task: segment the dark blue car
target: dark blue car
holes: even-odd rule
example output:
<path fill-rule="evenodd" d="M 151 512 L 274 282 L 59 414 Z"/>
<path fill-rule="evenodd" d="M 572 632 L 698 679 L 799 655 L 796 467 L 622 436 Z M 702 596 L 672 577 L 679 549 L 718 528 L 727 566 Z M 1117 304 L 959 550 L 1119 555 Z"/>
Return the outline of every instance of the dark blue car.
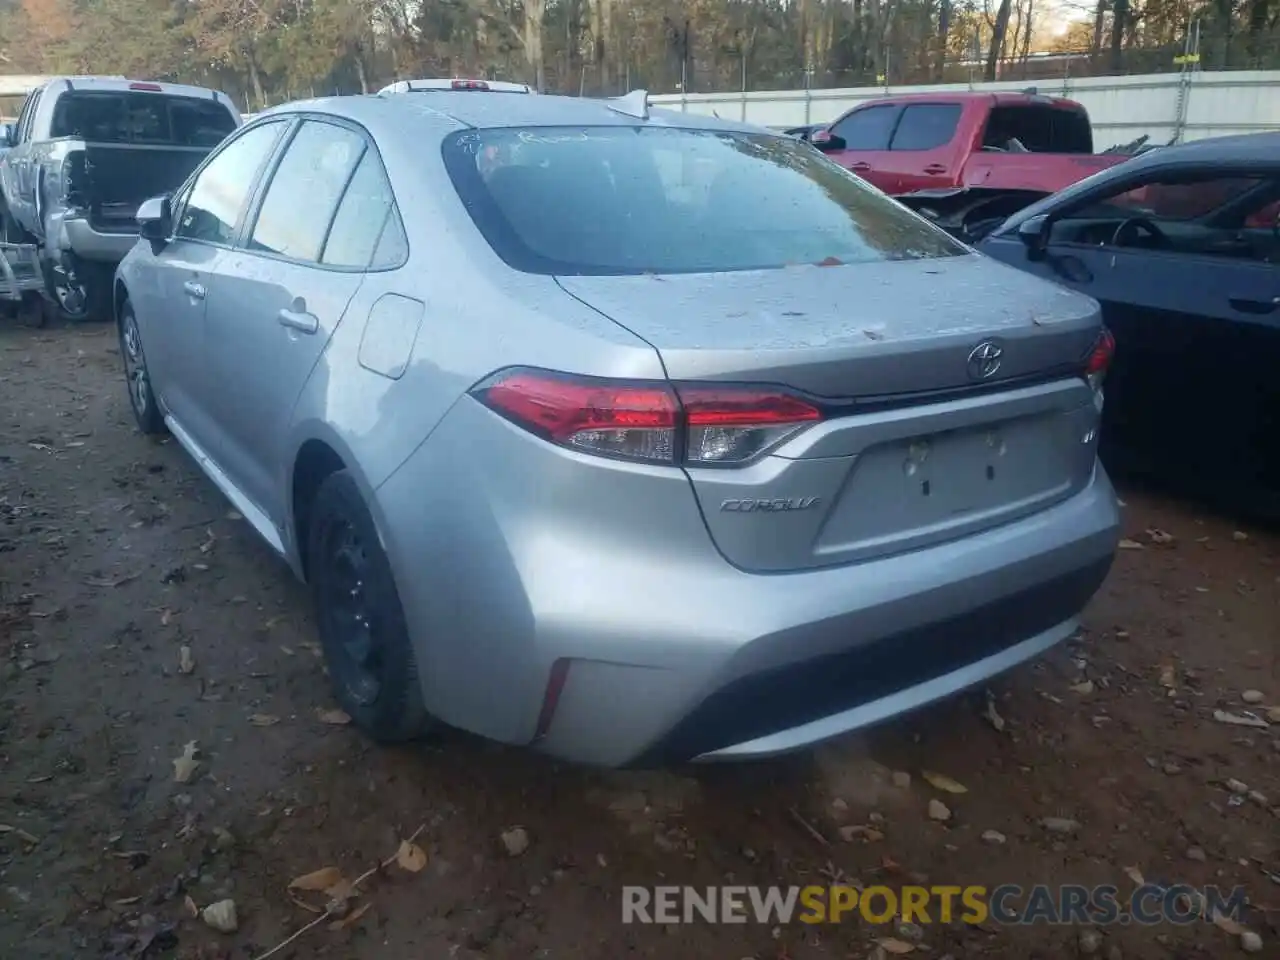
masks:
<path fill-rule="evenodd" d="M 1109 468 L 1116 472 L 1138 472 L 1176 482 L 1183 489 L 1220 500 L 1230 507 L 1280 517 L 1280 132 L 1203 140 L 1156 150 L 1080 182 L 1013 215 L 976 243 L 981 252 L 1098 299 L 1116 341 L 1116 359 L 1107 378 L 1102 451 Z"/>

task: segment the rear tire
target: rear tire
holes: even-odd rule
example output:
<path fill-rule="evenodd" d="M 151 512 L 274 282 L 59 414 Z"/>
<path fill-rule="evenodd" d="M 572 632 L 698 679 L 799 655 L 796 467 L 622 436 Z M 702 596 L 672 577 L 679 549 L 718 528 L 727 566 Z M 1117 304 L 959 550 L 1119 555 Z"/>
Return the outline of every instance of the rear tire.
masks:
<path fill-rule="evenodd" d="M 308 574 L 320 636 L 335 696 L 342 708 L 369 738 L 382 743 L 402 742 L 422 736 L 431 722 L 423 702 L 416 657 L 390 567 L 371 517 L 357 484 L 348 471 L 340 470 L 328 476 L 321 484 L 312 504 L 307 532 Z"/>
<path fill-rule="evenodd" d="M 57 261 L 49 260 L 44 261 L 45 285 L 53 304 L 62 319 L 72 322 L 104 321 L 111 318 L 111 299 L 114 268 L 107 264 L 84 260 L 69 252 L 64 252 Z"/>
<path fill-rule="evenodd" d="M 131 408 L 140 431 L 146 435 L 157 435 L 163 433 L 165 428 L 150 380 L 144 351 L 132 304 L 127 299 L 121 304 L 118 331 L 120 350 L 124 364 Z"/>

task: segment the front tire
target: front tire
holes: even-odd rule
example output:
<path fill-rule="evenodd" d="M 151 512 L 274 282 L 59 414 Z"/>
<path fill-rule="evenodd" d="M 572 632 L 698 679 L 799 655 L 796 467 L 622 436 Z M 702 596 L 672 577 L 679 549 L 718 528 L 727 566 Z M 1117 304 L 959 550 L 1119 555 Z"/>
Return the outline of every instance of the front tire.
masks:
<path fill-rule="evenodd" d="M 320 637 L 336 698 L 358 727 L 376 742 L 393 743 L 414 739 L 424 732 L 430 721 L 423 702 L 416 659 L 389 562 L 381 546 L 373 520 L 353 477 L 343 469 L 328 476 L 322 483 L 312 504 L 307 532 L 308 573 Z"/>
<path fill-rule="evenodd" d="M 138 426 L 143 434 L 156 435 L 164 432 L 164 423 L 152 388 L 136 317 L 131 302 L 126 300 L 121 304 L 118 331 L 120 350 L 124 364 L 132 411 Z"/>

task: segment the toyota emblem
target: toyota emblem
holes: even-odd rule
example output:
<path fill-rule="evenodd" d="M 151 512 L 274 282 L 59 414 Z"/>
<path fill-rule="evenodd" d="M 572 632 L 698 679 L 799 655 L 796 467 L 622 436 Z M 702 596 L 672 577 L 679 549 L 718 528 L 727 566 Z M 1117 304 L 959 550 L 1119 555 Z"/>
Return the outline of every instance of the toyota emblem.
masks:
<path fill-rule="evenodd" d="M 998 372 L 1002 363 L 1003 349 L 996 341 L 986 340 L 975 346 L 968 356 L 967 365 L 968 374 L 971 379 L 977 381 L 988 380 Z"/>

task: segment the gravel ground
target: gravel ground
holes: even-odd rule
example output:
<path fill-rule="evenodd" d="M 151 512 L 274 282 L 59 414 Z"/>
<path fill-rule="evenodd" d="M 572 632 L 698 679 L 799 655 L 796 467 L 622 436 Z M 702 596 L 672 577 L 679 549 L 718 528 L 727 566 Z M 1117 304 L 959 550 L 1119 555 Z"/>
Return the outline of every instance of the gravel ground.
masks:
<path fill-rule="evenodd" d="M 308 923 L 327 895 L 287 889 L 291 879 L 330 866 L 350 881 L 406 847 L 405 867 L 393 861 L 363 879 L 339 930 L 326 918 L 273 955 L 277 958 L 608 958 L 810 960 L 912 953 L 933 958 L 1224 957 L 1243 951 L 1241 934 L 1212 925 L 1104 928 L 935 924 L 901 930 L 867 925 L 622 925 L 623 884 L 997 883 L 1110 883 L 1131 891 L 1135 872 L 1164 883 L 1244 885 L 1252 905 L 1245 919 L 1269 957 L 1280 953 L 1280 712 L 1269 728 L 1215 721 L 1215 710 L 1264 716 L 1280 702 L 1279 539 L 1138 491 L 1125 491 L 1127 548 L 1087 614 L 1081 638 L 974 695 L 787 761 L 645 773 L 587 771 L 454 734 L 405 749 L 374 748 L 334 715 L 304 593 L 173 443 L 151 443 L 133 430 L 110 328 L 6 329 L 0 331 L 0 956 L 20 958 L 121 957 L 258 958 Z M 189 912 L 231 898 L 238 929 L 222 934 Z M 923 772 L 942 772 L 968 790 L 952 794 L 930 785 Z M 1045 830 L 1045 816 L 1076 821 L 1067 834 Z M 192 742 L 198 767 L 173 763 Z M 946 804 L 948 819 L 930 818 L 930 800 Z"/>

